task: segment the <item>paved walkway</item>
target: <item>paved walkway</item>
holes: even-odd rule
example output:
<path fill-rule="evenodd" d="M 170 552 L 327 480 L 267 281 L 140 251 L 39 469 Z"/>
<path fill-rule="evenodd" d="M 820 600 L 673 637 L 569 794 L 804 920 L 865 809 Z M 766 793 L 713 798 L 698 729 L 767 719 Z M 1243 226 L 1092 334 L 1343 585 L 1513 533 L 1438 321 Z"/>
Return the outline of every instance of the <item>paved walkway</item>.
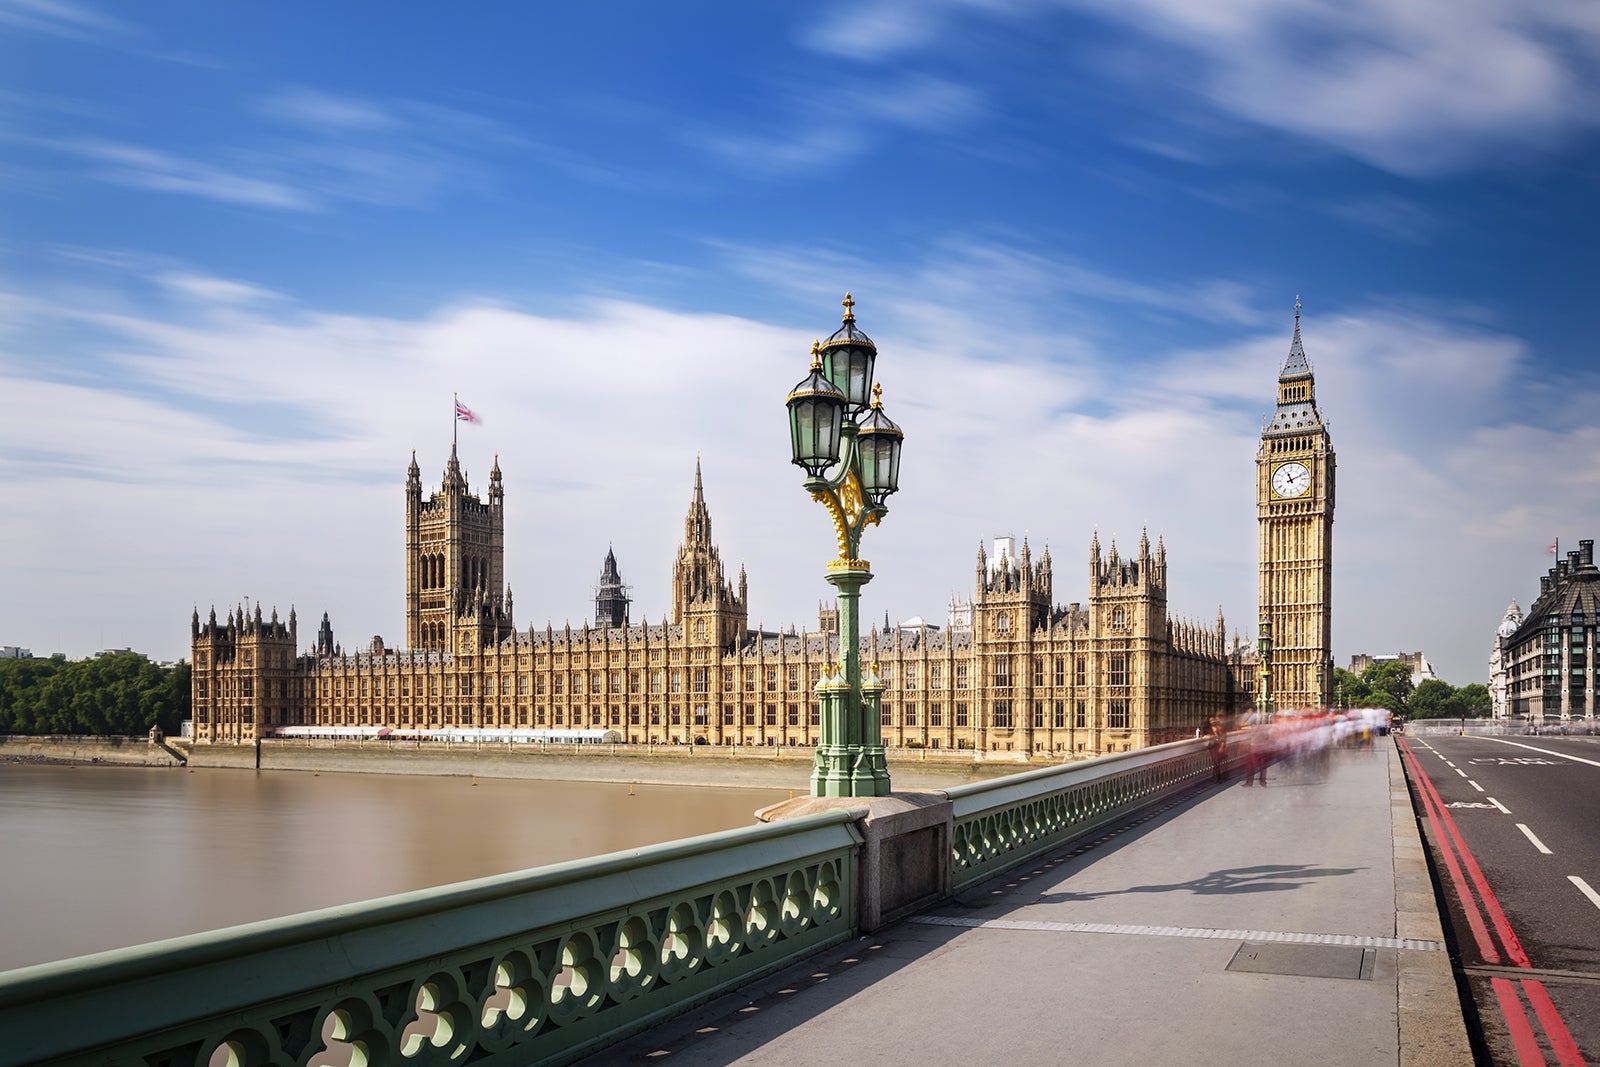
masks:
<path fill-rule="evenodd" d="M 1325 766 L 1273 767 L 1268 787 L 1247 788 L 1239 780 L 1192 795 L 1100 840 L 985 884 L 952 901 L 787 971 L 601 1054 L 594 1062 L 814 1065 L 818 1062 L 949 1064 L 1174 1064 L 1461 1065 L 1473 1062 L 1404 781 L 1393 745 L 1382 739 L 1374 750 L 1334 752 Z"/>

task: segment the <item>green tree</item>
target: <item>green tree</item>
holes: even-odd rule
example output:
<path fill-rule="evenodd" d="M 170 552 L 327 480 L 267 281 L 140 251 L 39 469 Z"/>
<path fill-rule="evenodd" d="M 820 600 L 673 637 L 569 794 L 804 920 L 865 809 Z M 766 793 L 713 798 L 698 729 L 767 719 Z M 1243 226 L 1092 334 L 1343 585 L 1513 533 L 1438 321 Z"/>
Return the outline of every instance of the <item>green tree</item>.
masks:
<path fill-rule="evenodd" d="M 1456 693 L 1467 718 L 1489 718 L 1493 712 L 1492 699 L 1487 686 L 1481 683 L 1472 683 L 1457 689 Z"/>
<path fill-rule="evenodd" d="M 1361 680 L 1370 691 L 1365 702 L 1370 705 L 1381 706 L 1397 713 L 1407 713 L 1407 701 L 1412 692 L 1411 671 L 1407 664 L 1398 660 L 1387 660 L 1369 665 L 1362 673 Z"/>
<path fill-rule="evenodd" d="M 176 733 L 190 708 L 190 670 L 186 662 L 167 669 L 135 653 L 120 653 L 78 661 L 57 657 L 46 660 L 0 660 L 0 734 L 44 734 L 135 735 L 147 733 L 152 725 L 160 724 L 164 732 Z"/>
<path fill-rule="evenodd" d="M 1347 700 L 1353 705 L 1358 705 L 1370 695 L 1370 690 L 1361 677 L 1337 666 L 1334 670 L 1335 696 Z"/>
<path fill-rule="evenodd" d="M 1460 715 L 1461 707 L 1455 688 L 1448 683 L 1437 679 L 1426 679 L 1421 682 L 1407 700 L 1408 713 L 1418 718 L 1434 718 Z"/>

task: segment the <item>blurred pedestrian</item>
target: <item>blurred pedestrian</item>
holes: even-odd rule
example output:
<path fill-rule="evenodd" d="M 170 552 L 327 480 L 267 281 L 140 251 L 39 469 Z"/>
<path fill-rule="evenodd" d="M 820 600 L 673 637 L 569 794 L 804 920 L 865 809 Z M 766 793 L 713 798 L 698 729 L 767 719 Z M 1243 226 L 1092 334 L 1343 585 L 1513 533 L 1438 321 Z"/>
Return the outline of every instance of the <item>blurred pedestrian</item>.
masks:
<path fill-rule="evenodd" d="M 1218 716 L 1212 716 L 1209 721 L 1208 750 L 1213 763 L 1214 773 L 1214 781 L 1220 782 L 1225 780 L 1225 773 L 1227 749 L 1227 734 L 1222 719 Z"/>

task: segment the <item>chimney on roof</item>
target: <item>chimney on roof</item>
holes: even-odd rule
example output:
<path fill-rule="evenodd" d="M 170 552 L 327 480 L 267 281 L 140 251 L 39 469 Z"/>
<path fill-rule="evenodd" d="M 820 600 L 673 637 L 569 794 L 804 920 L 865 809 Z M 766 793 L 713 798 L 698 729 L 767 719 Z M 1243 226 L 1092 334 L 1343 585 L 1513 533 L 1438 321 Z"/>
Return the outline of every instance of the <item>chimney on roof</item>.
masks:
<path fill-rule="evenodd" d="M 1581 564 L 1586 567 L 1590 567 L 1594 566 L 1594 543 L 1593 539 L 1579 540 L 1579 552 Z"/>

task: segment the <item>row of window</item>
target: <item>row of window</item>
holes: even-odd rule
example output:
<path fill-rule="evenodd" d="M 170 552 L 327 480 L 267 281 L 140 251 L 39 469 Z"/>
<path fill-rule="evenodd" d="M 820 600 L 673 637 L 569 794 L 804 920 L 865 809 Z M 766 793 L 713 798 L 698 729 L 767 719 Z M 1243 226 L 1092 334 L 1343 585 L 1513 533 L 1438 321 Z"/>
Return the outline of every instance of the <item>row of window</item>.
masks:
<path fill-rule="evenodd" d="M 483 725 L 525 726 L 536 725 L 611 727 L 626 725 L 684 725 L 683 705 L 641 707 L 635 704 L 624 712 L 619 708 L 516 708 L 486 709 L 482 715 Z M 1088 713 L 1085 701 L 1034 701 L 1030 723 L 1019 722 L 1010 700 L 993 701 L 988 726 L 997 729 L 1012 729 L 1030 725 L 1035 729 L 1088 728 Z M 793 703 L 722 707 L 722 726 L 800 726 L 803 720 L 811 727 L 820 726 L 818 705 Z M 475 710 L 447 705 L 418 709 L 414 717 L 408 708 L 399 714 L 400 724 L 455 725 L 475 722 Z M 392 708 L 334 708 L 329 715 L 332 725 L 375 725 L 395 720 Z M 1104 725 L 1112 730 L 1132 728 L 1128 700 L 1110 700 Z M 952 704 L 949 726 L 968 729 L 974 725 L 968 701 Z M 944 704 L 935 702 L 926 707 L 926 725 L 932 729 L 946 726 Z M 922 709 L 915 705 L 902 705 L 904 728 L 921 727 Z M 710 725 L 710 710 L 705 704 L 691 705 L 691 723 L 701 726 Z M 880 710 L 882 727 L 895 726 L 895 704 L 884 704 Z"/>

